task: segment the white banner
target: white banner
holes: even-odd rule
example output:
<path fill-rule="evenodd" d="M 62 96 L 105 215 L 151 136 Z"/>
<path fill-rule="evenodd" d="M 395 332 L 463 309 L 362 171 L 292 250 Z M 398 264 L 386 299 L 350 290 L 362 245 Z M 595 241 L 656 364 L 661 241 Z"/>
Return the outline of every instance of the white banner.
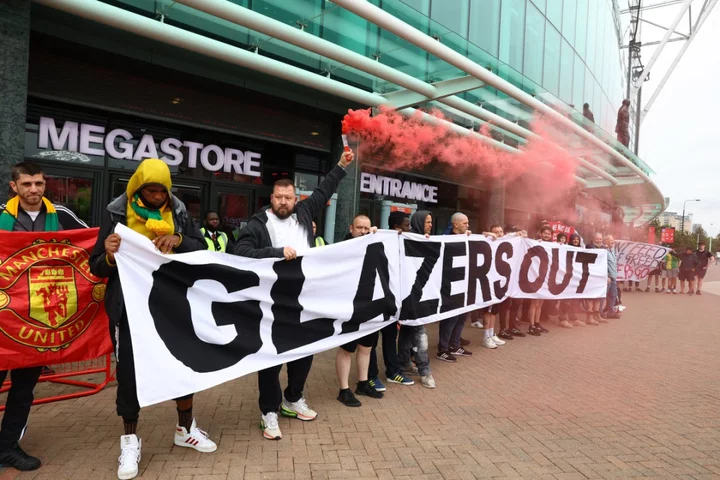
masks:
<path fill-rule="evenodd" d="M 659 268 L 661 261 L 671 249 L 658 245 L 628 241 L 615 241 L 614 249 L 617 257 L 618 269 L 617 281 L 638 281 L 646 279 L 651 271 Z"/>
<path fill-rule="evenodd" d="M 291 262 L 280 259 L 251 259 L 209 251 L 169 255 L 160 254 L 148 239 L 119 224 L 115 231 L 124 239 L 116 256 L 133 344 L 138 397 L 142 407 L 203 390 L 247 374 L 340 346 L 364 336 L 396 320 L 409 324 L 430 323 L 502 301 L 507 296 L 522 298 L 603 298 L 607 285 L 607 251 L 587 250 L 518 238 L 490 241 L 479 235 L 430 237 L 386 231 L 345 242 L 311 250 Z"/>

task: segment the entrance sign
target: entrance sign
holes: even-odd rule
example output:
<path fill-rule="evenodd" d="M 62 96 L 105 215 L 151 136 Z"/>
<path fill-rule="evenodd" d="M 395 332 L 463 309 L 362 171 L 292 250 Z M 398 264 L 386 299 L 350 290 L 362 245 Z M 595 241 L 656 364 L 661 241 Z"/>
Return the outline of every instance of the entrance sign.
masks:
<path fill-rule="evenodd" d="M 407 181 L 403 181 L 383 176 L 362 172 L 360 182 L 360 190 L 361 192 L 401 198 L 429 203 L 437 203 L 437 195 L 438 187 Z"/>
<path fill-rule="evenodd" d="M 559 299 L 604 297 L 607 289 L 607 251 L 582 249 L 518 238 L 490 241 L 481 235 L 426 237 L 387 230 L 341 243 L 311 250 L 294 260 L 254 259 L 207 251 L 162 256 L 148 239 L 119 224 L 115 230 L 123 239 L 116 257 L 124 297 L 134 299 L 126 304 L 132 338 L 139 399 L 144 406 L 193 393 L 266 368 L 337 347 L 376 331 L 397 320 L 404 324 L 426 324 L 500 302 L 507 297 Z"/>
<path fill-rule="evenodd" d="M 186 158 L 182 148 L 187 149 L 187 164 L 189 168 L 197 168 L 199 163 L 202 168 L 211 172 L 233 173 L 255 177 L 261 177 L 261 154 L 254 152 L 235 149 L 170 138 L 163 139 L 158 143 L 152 135 L 145 134 L 139 140 L 135 139 L 129 131 L 122 129 L 113 129 L 107 133 L 104 126 L 85 124 L 67 121 L 63 124 L 62 129 L 58 129 L 53 118 L 41 117 L 39 124 L 38 148 L 65 151 L 78 152 L 86 155 L 103 156 L 107 154 L 110 158 L 140 161 L 146 158 L 159 158 L 171 166 L 181 165 Z"/>

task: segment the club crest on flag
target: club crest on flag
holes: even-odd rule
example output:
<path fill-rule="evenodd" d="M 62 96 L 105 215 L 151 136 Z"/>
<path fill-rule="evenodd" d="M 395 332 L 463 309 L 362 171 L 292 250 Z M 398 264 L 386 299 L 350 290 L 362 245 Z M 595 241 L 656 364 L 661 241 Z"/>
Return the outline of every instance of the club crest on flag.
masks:
<path fill-rule="evenodd" d="M 83 248 L 73 245 L 69 241 L 37 240 L 31 245 L 21 249 L 0 262 L 0 331 L 13 341 L 40 351 L 56 351 L 67 347 L 87 330 L 101 307 L 105 294 L 105 286 L 100 279 L 90 273 L 88 252 Z"/>
<path fill-rule="evenodd" d="M 30 304 L 29 317 L 55 330 L 77 313 L 77 290 L 72 266 L 30 267 L 28 276 L 30 297 Z"/>

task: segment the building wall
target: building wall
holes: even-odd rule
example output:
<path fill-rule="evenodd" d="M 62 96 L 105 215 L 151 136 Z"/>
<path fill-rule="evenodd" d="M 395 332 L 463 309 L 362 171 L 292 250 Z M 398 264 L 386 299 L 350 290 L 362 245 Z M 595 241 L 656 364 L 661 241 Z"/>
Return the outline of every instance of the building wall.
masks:
<path fill-rule="evenodd" d="M 661 226 L 668 226 L 674 228 L 679 231 L 683 223 L 682 219 L 682 215 L 674 212 L 665 212 L 658 217 Z M 686 214 L 684 221 L 684 231 L 688 233 L 692 232 L 693 226 L 693 214 Z"/>
<path fill-rule="evenodd" d="M 613 0 L 402 0 L 403 2 L 467 39 L 491 55 L 539 85 L 564 102 L 581 111 L 584 103 L 589 103 L 597 124 L 609 132 L 614 132 L 616 113 L 624 97 L 625 78 L 621 68 L 619 42 L 615 27 Z"/>

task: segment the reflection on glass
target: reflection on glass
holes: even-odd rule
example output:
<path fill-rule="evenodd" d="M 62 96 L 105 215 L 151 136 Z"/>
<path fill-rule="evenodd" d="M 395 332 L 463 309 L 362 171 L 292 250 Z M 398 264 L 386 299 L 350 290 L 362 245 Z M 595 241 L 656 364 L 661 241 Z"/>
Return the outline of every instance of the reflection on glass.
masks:
<path fill-rule="evenodd" d="M 92 184 L 91 180 L 82 178 L 53 176 L 47 175 L 45 195 L 51 202 L 65 206 L 72 210 L 79 218 L 89 225 L 91 218 Z"/>
<path fill-rule="evenodd" d="M 243 194 L 225 193 L 218 193 L 218 214 L 220 218 L 223 230 L 230 236 L 235 229 L 243 229 L 250 217 L 250 200 L 249 196 Z"/>

